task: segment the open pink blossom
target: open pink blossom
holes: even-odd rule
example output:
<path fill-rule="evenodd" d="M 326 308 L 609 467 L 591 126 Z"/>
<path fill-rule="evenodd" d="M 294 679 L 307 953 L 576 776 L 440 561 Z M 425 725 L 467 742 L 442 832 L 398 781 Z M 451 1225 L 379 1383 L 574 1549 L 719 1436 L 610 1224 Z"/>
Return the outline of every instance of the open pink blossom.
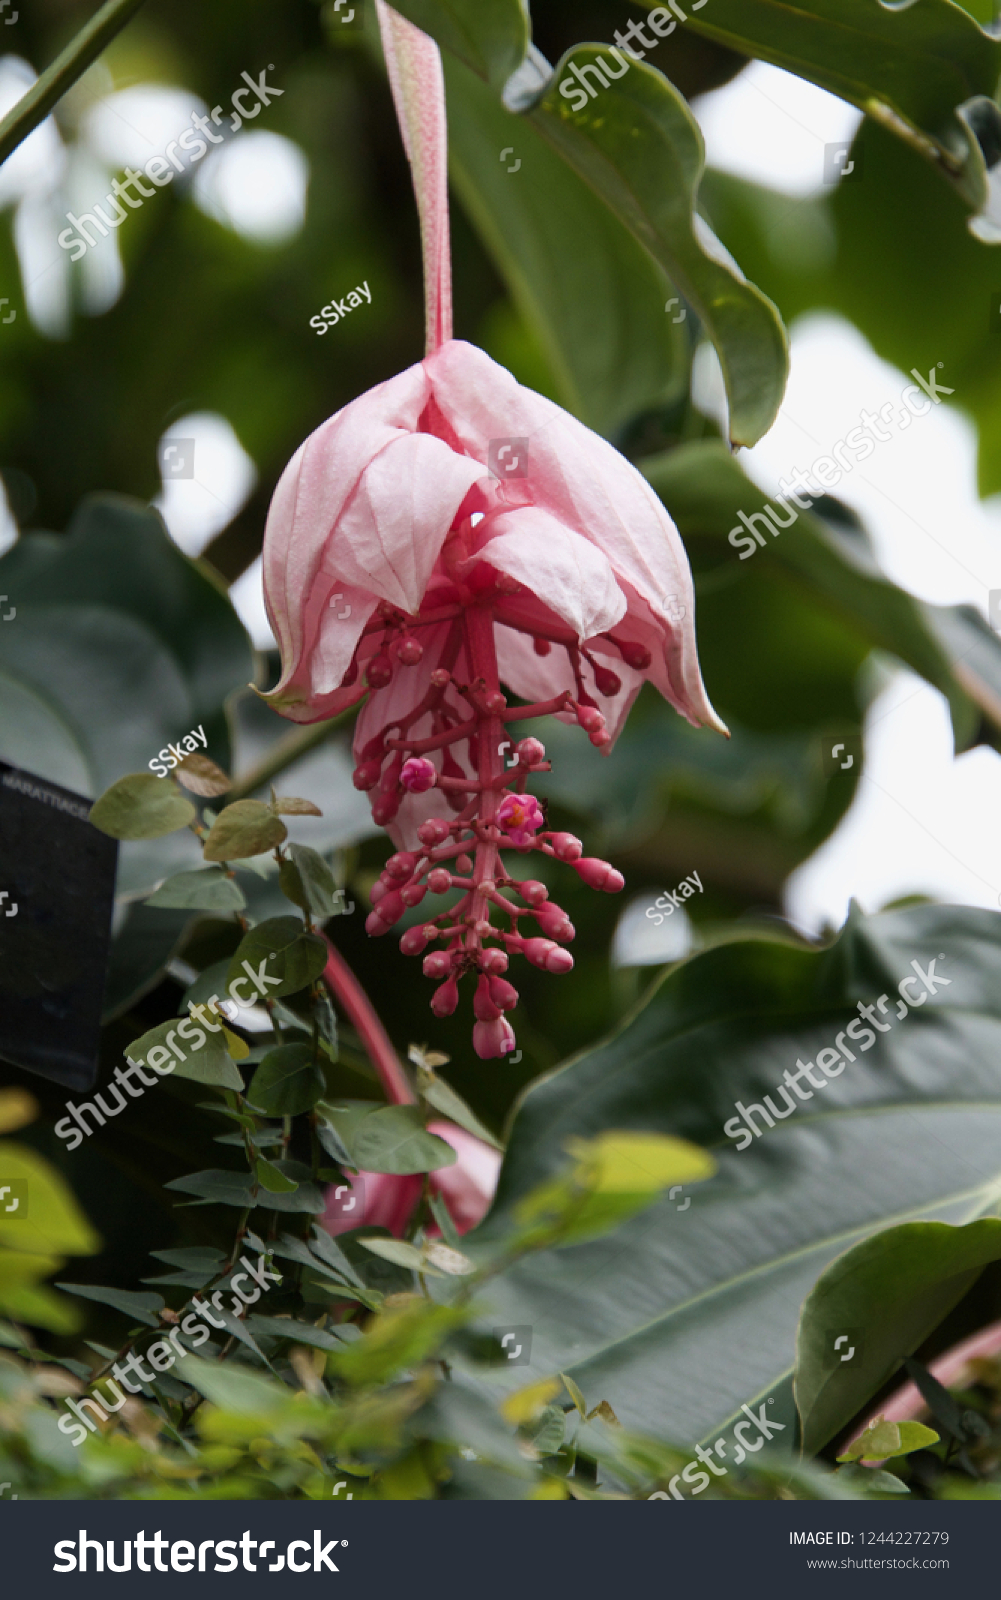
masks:
<path fill-rule="evenodd" d="M 443 1199 L 460 1235 L 476 1226 L 489 1209 L 495 1191 L 501 1163 L 500 1152 L 453 1123 L 432 1120 L 427 1129 L 449 1143 L 457 1153 L 457 1161 L 430 1174 L 431 1191 Z M 362 1204 L 347 1211 L 337 1198 L 337 1185 L 327 1191 L 327 1210 L 320 1223 L 332 1236 L 360 1227 L 382 1226 L 399 1238 L 405 1233 L 421 1195 L 424 1180 L 421 1174 L 400 1176 L 362 1171 L 353 1187 Z"/>
<path fill-rule="evenodd" d="M 355 729 L 356 786 L 370 793 L 373 817 L 414 860 L 410 876 L 380 879 L 367 927 L 377 935 L 394 925 L 429 877 L 448 862 L 449 886 L 464 890 L 460 903 L 404 937 L 408 954 L 440 939 L 445 962 L 434 1009 L 451 1005 L 454 980 L 526 946 L 518 921 L 539 909 L 524 903 L 499 854 L 501 844 L 559 854 L 526 782 L 549 767 L 538 739 L 525 739 L 507 766 L 519 721 L 549 714 L 580 726 L 597 749 L 609 751 L 642 684 L 649 681 L 690 723 L 725 730 L 706 697 L 697 658 L 691 573 L 678 531 L 646 480 L 613 447 L 552 402 L 525 388 L 481 350 L 452 338 L 444 93 L 440 58 L 434 41 L 376 0 L 388 70 L 417 194 L 424 249 L 428 336 L 426 359 L 351 402 L 311 434 L 284 470 L 270 509 L 264 547 L 265 599 L 282 658 L 281 681 L 265 698 L 285 716 L 303 723 L 324 719 L 365 698 Z M 611 891 L 623 882 L 606 863 L 589 862 L 581 877 Z M 419 759 L 434 765 L 434 784 L 413 781 Z M 563 950 L 549 970 L 567 970 L 573 959 Z M 501 934 L 491 920 L 499 912 L 511 925 Z M 510 707 L 502 685 L 526 704 Z"/>

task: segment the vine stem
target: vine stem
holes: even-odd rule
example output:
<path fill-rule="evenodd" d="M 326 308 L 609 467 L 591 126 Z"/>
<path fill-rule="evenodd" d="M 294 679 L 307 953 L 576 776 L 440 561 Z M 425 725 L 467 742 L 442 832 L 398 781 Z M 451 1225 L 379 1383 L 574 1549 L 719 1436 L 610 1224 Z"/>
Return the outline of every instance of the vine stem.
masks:
<path fill-rule="evenodd" d="M 32 131 L 38 126 L 140 8 L 144 0 L 108 0 L 0 122 L 0 163 L 4 162 Z"/>
<path fill-rule="evenodd" d="M 394 1047 L 366 992 L 349 966 L 328 938 L 324 935 L 328 956 L 323 978 L 353 1024 L 376 1071 L 388 1100 L 393 1104 L 415 1104 L 416 1099 Z"/>

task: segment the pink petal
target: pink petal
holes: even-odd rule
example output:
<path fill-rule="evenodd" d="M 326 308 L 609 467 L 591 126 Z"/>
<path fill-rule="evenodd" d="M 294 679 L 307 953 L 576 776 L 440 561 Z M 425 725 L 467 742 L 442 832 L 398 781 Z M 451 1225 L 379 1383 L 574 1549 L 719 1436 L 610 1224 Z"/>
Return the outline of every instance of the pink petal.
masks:
<path fill-rule="evenodd" d="M 581 642 L 610 629 L 625 615 L 626 601 L 610 564 L 599 549 L 542 509 L 533 506 L 502 513 L 490 519 L 490 536 L 478 551 L 490 564 L 521 582 L 575 632 Z"/>

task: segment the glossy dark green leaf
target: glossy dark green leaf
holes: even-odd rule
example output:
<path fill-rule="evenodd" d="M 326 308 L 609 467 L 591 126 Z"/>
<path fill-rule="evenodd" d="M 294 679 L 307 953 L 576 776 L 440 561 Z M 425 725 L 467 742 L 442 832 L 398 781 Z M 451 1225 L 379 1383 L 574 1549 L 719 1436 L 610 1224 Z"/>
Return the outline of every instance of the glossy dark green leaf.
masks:
<path fill-rule="evenodd" d="M 203 853 L 207 861 L 230 861 L 253 857 L 271 850 L 287 838 L 287 828 L 263 802 L 255 800 L 239 800 L 225 808 L 214 823 L 205 842 Z"/>
<path fill-rule="evenodd" d="M 306 934 L 301 919 L 289 916 L 269 919 L 259 924 L 244 937 L 229 964 L 227 983 L 242 977 L 256 983 L 258 975 L 263 978 L 264 998 L 281 998 L 303 989 L 320 976 L 326 964 L 327 956 L 326 946 L 320 937 Z M 250 979 L 246 967 L 251 968 L 256 977 Z"/>
<path fill-rule="evenodd" d="M 993 1209 L 1000 1168 L 1001 1102 L 995 1061 L 1001 1046 L 1001 916 L 981 910 L 928 906 L 864 917 L 855 912 L 834 946 L 821 951 L 759 938 L 712 949 L 671 971 L 621 1033 L 528 1088 L 514 1118 L 493 1211 L 461 1245 L 474 1258 L 504 1237 L 521 1197 L 558 1172 L 565 1139 L 617 1127 L 670 1132 L 710 1149 L 720 1162 L 718 1176 L 684 1194 L 667 1195 L 604 1242 L 542 1252 L 490 1285 L 484 1327 L 533 1325 L 533 1367 L 552 1371 L 573 1351 L 569 1371 L 586 1395 L 608 1398 L 624 1425 L 673 1438 L 699 1439 L 744 1405 L 762 1405 L 773 1395 L 780 1447 L 795 1434 L 795 1413 L 785 1406 L 800 1304 L 829 1263 L 855 1243 L 902 1219 L 963 1224 Z M 836 1076 L 811 1094 L 797 1113 L 742 1138 L 736 1105 L 786 1104 L 776 1091 L 784 1072 L 836 1043 L 859 1004 L 870 1004 L 888 995 L 889 1029 Z M 914 962 L 949 984 L 901 1018 L 897 984 L 915 975 Z M 917 981 L 907 989 L 912 1001 L 928 990 Z"/>
<path fill-rule="evenodd" d="M 425 1130 L 423 1116 L 418 1106 L 400 1105 L 378 1110 L 365 1117 L 358 1127 L 351 1142 L 352 1155 L 360 1169 L 400 1175 L 434 1170 L 453 1165 L 457 1159 L 455 1150 L 443 1140 Z"/>
<path fill-rule="evenodd" d="M 363 1282 L 343 1251 L 333 1238 L 319 1224 L 314 1224 L 313 1229 L 312 1247 L 313 1253 L 323 1261 L 326 1266 L 333 1269 L 358 1288 L 364 1288 Z"/>
<path fill-rule="evenodd" d="M 341 1342 L 336 1336 L 322 1328 L 291 1318 L 250 1315 L 247 1320 L 254 1334 L 289 1340 L 321 1349 L 328 1350 L 340 1348 Z"/>
<path fill-rule="evenodd" d="M 270 1193 L 281 1194 L 291 1194 L 298 1188 L 298 1184 L 293 1179 L 289 1178 L 274 1164 L 263 1157 L 259 1157 L 255 1164 L 255 1170 L 261 1186 Z"/>
<path fill-rule="evenodd" d="M 268 1117 L 295 1115 L 309 1110 L 324 1094 L 326 1085 L 323 1070 L 314 1062 L 312 1045 L 292 1044 L 270 1050 L 257 1067 L 247 1092 L 248 1100 Z"/>
<path fill-rule="evenodd" d="M 951 177 L 970 206 L 981 210 L 986 197 L 985 161 L 978 144 L 958 110 L 973 101 L 993 101 L 1001 74 L 1001 44 L 951 0 L 922 0 L 917 4 L 884 4 L 874 0 L 798 0 L 794 7 L 785 0 L 712 0 L 708 8 L 693 9 L 687 25 L 724 45 L 779 65 L 853 103 L 921 151 Z M 991 130 L 1001 127 L 1001 119 L 994 107 Z"/>
<path fill-rule="evenodd" d="M 989 1262 L 1001 1259 L 1001 1220 L 986 1218 L 959 1228 L 937 1223 L 910 1223 L 888 1229 L 846 1251 L 824 1272 L 804 1303 L 797 1341 L 795 1389 L 806 1453 L 814 1454 L 842 1429 L 947 1315 Z M 888 1448 L 867 1452 L 873 1458 L 906 1452 Z M 850 1360 L 843 1359 L 848 1348 L 854 1350 Z"/>
<path fill-rule="evenodd" d="M 393 9 L 436 40 L 439 46 L 455 55 L 476 73 L 500 88 L 517 68 L 525 55 L 531 35 L 531 28 L 527 0 L 402 0 Z"/>
<path fill-rule="evenodd" d="M 576 112 L 560 91 L 564 85 L 578 86 L 568 67 L 591 65 L 603 55 L 597 47 L 579 46 L 562 58 L 553 80 L 527 120 L 588 183 L 661 266 L 698 315 L 719 354 L 728 396 L 730 436 L 735 443 L 754 444 L 772 424 L 783 394 L 788 370 L 788 355 L 783 327 L 774 306 L 725 261 L 725 254 L 693 211 L 705 159 L 700 132 L 684 99 L 658 71 L 640 62 Z"/>
<path fill-rule="evenodd" d="M 246 900 L 238 884 L 218 867 L 177 874 L 168 880 L 146 901 L 147 905 L 167 909 L 195 909 L 211 911 L 240 911 L 246 906 Z"/>
<path fill-rule="evenodd" d="M 540 342 L 557 387 L 553 397 L 595 430 L 611 436 L 637 414 L 678 401 L 688 384 L 687 315 L 664 272 L 606 204 L 525 119 L 514 119 L 491 91 L 458 63 L 446 59 L 451 175 L 466 210 L 505 279 L 513 299 Z"/>
<path fill-rule="evenodd" d="M 139 840 L 154 839 L 186 827 L 196 818 L 195 807 L 170 783 L 149 773 L 135 773 L 122 778 L 114 784 L 95 802 L 90 812 L 90 821 L 103 832 L 117 839 Z"/>
<path fill-rule="evenodd" d="M 421 1072 L 420 1077 L 420 1091 L 428 1104 L 461 1127 L 497 1150 L 501 1150 L 503 1146 L 476 1116 L 466 1102 L 448 1082 L 433 1072 Z"/>
<path fill-rule="evenodd" d="M 330 866 L 317 851 L 308 846 L 293 843 L 287 848 L 305 894 L 305 908 L 315 918 L 323 920 L 335 914 L 336 908 L 335 900 L 336 886 Z"/>
<path fill-rule="evenodd" d="M 173 1075 L 195 1082 L 242 1092 L 244 1081 L 227 1048 L 227 1035 L 224 1031 L 215 1032 L 199 1027 L 194 1018 L 189 1017 L 181 1021 L 170 1020 L 157 1026 L 131 1042 L 124 1053 L 128 1058 L 165 1076 Z"/>

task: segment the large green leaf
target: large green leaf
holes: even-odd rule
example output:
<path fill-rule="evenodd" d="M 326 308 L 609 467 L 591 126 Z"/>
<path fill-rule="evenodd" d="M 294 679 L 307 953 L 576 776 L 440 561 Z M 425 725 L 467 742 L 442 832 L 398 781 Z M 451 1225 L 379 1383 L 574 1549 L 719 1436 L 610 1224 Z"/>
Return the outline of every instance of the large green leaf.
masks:
<path fill-rule="evenodd" d="M 573 110 L 560 88 L 578 85 L 568 68 L 593 66 L 604 54 L 598 46 L 578 46 L 561 59 L 552 82 L 526 118 L 586 181 L 662 267 L 699 316 L 719 354 L 729 401 L 731 438 L 739 444 L 754 444 L 772 424 L 783 394 L 789 364 L 784 332 L 775 307 L 735 269 L 694 210 L 705 158 L 701 135 L 685 100 L 658 71 L 640 62 L 577 110 Z"/>
<path fill-rule="evenodd" d="M 480 76 L 501 87 L 523 60 L 529 43 L 531 28 L 527 0 L 400 0 L 393 8 L 436 40 L 439 45 L 453 54 Z"/>
<path fill-rule="evenodd" d="M 841 1430 L 949 1312 L 988 1263 L 1001 1259 L 1001 1221 L 992 1217 L 958 1228 L 936 1223 L 912 1223 L 889 1229 L 840 1256 L 820 1279 L 805 1302 L 798 1335 L 795 1392 L 801 1420 L 804 1450 L 813 1454 Z"/>
<path fill-rule="evenodd" d="M 437 1170 L 454 1164 L 457 1158 L 455 1150 L 446 1141 L 425 1130 L 423 1115 L 419 1107 L 399 1105 L 377 1110 L 364 1117 L 354 1134 L 351 1144 L 352 1154 L 359 1168 L 369 1171 L 401 1175 Z"/>
<path fill-rule="evenodd" d="M 917 148 L 953 180 L 971 207 L 982 209 L 987 190 L 984 154 L 959 110 L 974 101 L 990 102 L 974 110 L 987 118 L 987 131 L 982 134 L 991 162 L 994 158 L 1001 118 L 993 101 L 1001 75 L 1001 44 L 951 0 L 929 0 L 893 5 L 871 0 L 713 0 L 710 6 L 692 13 L 688 25 L 720 43 L 784 67 L 850 101 Z"/>
<path fill-rule="evenodd" d="M 742 542 L 751 539 L 737 514 L 752 515 L 771 502 L 719 443 L 690 444 L 643 463 L 644 472 L 670 510 L 686 540 L 716 540 L 737 584 L 750 579 L 750 570 L 764 563 L 775 567 L 873 647 L 892 652 L 945 694 L 950 703 L 958 748 L 965 748 L 979 732 L 981 711 L 1001 729 L 1001 642 L 969 607 L 933 607 L 910 596 L 884 576 L 863 533 L 808 512 L 800 512 L 791 526 L 747 557 L 745 543 L 730 547 L 726 538 L 732 530 Z"/>
<path fill-rule="evenodd" d="M 451 174 L 466 209 L 503 276 L 520 311 L 538 337 L 558 387 L 557 398 L 588 425 L 609 436 L 641 412 L 676 401 L 688 386 L 686 310 L 676 295 L 670 315 L 665 309 L 674 292 L 663 270 L 582 178 L 540 137 L 528 119 L 516 120 L 490 90 L 459 64 L 446 58 Z"/>
<path fill-rule="evenodd" d="M 713 1151 L 719 1174 L 690 1193 L 668 1195 L 605 1242 L 543 1253 L 512 1269 L 488 1289 L 485 1326 L 532 1326 L 534 1372 L 568 1370 L 585 1392 L 607 1398 L 624 1424 L 679 1439 L 699 1438 L 746 1404 L 774 1395 L 790 1440 L 793 1422 L 787 1395 L 800 1303 L 832 1259 L 889 1223 L 921 1218 L 961 1224 L 994 1210 L 1001 1165 L 1001 1096 L 995 1063 L 1001 1046 L 1001 917 L 968 908 L 919 907 L 866 918 L 854 912 L 836 944 L 823 951 L 758 938 L 711 949 L 671 972 L 621 1033 L 529 1087 L 517 1108 L 493 1210 L 461 1247 L 475 1258 L 502 1238 L 522 1197 L 560 1168 L 566 1138 L 617 1128 L 673 1133 Z M 950 984 L 902 1019 L 890 1000 L 887 1032 L 791 1115 L 738 1150 L 735 1104 L 761 1105 L 784 1074 L 836 1042 L 857 1007 L 896 993 L 916 962 Z"/>

